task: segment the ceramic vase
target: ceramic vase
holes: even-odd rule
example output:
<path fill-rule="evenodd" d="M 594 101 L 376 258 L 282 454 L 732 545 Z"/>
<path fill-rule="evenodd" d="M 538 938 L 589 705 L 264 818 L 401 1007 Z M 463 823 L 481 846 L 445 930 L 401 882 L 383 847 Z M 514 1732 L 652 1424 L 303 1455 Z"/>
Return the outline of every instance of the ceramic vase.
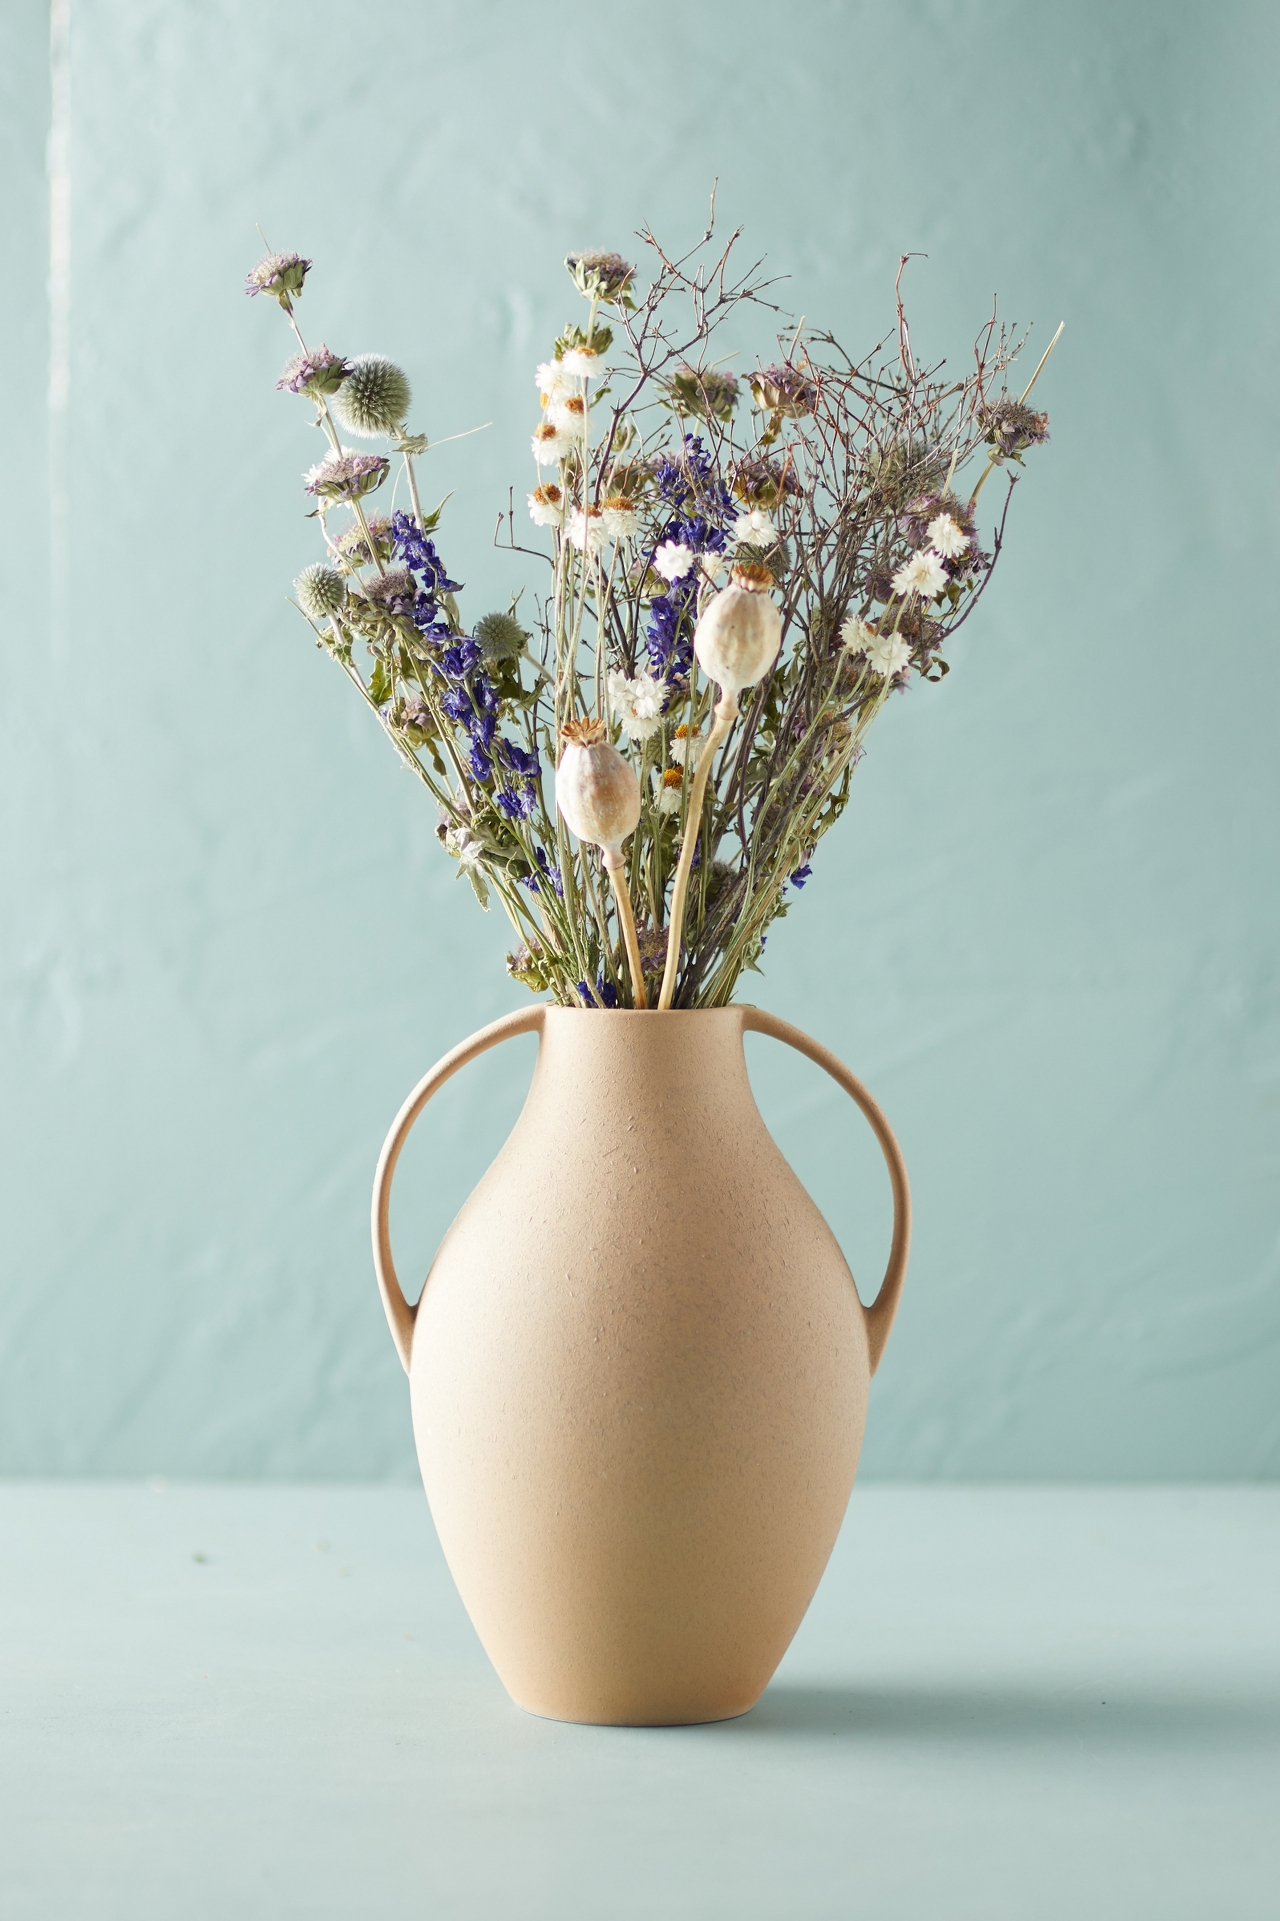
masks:
<path fill-rule="evenodd" d="M 893 1321 L 908 1256 L 911 1202 L 901 1154 L 878 1105 L 833 1055 L 789 1025 L 751 1007 L 657 1013 L 536 1007 L 494 1023 L 446 1056 L 416 1088 L 394 1123 L 376 1171 L 373 1216 L 375 1264 L 391 1331 L 410 1379 L 414 1431 L 426 1493 L 445 1556 L 479 1637 L 513 1700 L 537 1715 L 580 1723 L 645 1725 L 708 1722 L 746 1713 L 766 1686 L 811 1601 L 846 1511 L 862 1442 L 868 1387 Z M 873 1306 L 864 1309 L 834 1235 L 765 1128 L 747 1081 L 744 1032 L 768 1033 L 805 1053 L 851 1094 L 877 1135 L 894 1189 L 894 1232 L 888 1268 Z M 540 1035 L 531 1091 L 509 1139 L 445 1235 L 415 1309 L 407 1304 L 394 1269 L 387 1224 L 392 1180 L 403 1142 L 434 1091 L 483 1050 L 530 1030 Z"/>

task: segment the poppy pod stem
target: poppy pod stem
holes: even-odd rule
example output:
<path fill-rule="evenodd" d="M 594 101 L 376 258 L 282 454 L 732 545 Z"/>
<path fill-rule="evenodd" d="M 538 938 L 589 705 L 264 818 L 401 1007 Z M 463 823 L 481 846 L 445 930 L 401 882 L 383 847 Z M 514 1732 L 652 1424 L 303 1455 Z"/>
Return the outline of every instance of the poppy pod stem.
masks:
<path fill-rule="evenodd" d="M 666 959 L 658 1006 L 660 1010 L 670 1010 L 674 996 L 681 952 L 686 903 L 694 855 L 700 835 L 702 811 L 714 757 L 738 715 L 739 707 L 737 690 L 726 688 L 715 708 L 713 723 L 698 758 L 691 790 L 684 837 L 672 894 Z"/>
<path fill-rule="evenodd" d="M 625 870 L 625 862 L 620 846 L 606 846 L 601 849 L 603 863 L 610 876 L 612 883 L 625 945 L 632 983 L 634 1008 L 645 1011 L 648 1005 L 635 920 Z"/>

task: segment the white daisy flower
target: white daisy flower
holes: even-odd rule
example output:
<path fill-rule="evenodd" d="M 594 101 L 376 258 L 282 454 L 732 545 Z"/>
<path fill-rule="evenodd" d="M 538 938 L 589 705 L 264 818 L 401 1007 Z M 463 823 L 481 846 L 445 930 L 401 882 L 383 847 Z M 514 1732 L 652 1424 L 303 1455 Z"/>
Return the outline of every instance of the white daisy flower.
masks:
<path fill-rule="evenodd" d="M 944 558 L 954 559 L 970 545 L 970 536 L 966 534 L 952 516 L 944 513 L 937 516 L 928 525 L 927 532 L 932 548 Z"/>
<path fill-rule="evenodd" d="M 563 435 L 551 421 L 542 421 L 532 436 L 532 450 L 536 461 L 541 465 L 553 465 L 559 463 L 573 450 L 574 442 L 570 436 Z"/>
<path fill-rule="evenodd" d="M 779 536 L 776 528 L 767 513 L 757 508 L 738 516 L 733 529 L 735 541 L 741 545 L 749 545 L 763 550 L 775 545 Z"/>
<path fill-rule="evenodd" d="M 579 379 L 604 379 L 607 374 L 603 355 L 598 351 L 585 346 L 568 350 L 559 364 L 567 374 Z"/>
<path fill-rule="evenodd" d="M 852 654 L 868 651 L 878 639 L 877 630 L 860 617 L 850 613 L 841 625 L 840 636 L 843 646 Z"/>
<path fill-rule="evenodd" d="M 918 595 L 928 599 L 935 599 L 947 584 L 947 577 L 938 554 L 928 547 L 913 555 L 892 577 L 892 587 L 895 594 L 907 596 Z"/>
<path fill-rule="evenodd" d="M 608 537 L 617 542 L 635 539 L 638 529 L 638 514 L 633 502 L 623 494 L 606 498 L 601 505 L 602 520 Z"/>
<path fill-rule="evenodd" d="M 883 676 L 893 676 L 909 663 L 911 655 L 910 646 L 900 634 L 890 633 L 882 635 L 875 635 L 866 648 L 869 664 L 874 671 Z"/>
<path fill-rule="evenodd" d="M 632 679 L 618 672 L 611 672 L 607 679 L 611 710 L 626 737 L 642 741 L 648 739 L 658 730 L 665 691 L 662 683 L 645 670 Z"/>
<path fill-rule="evenodd" d="M 585 438 L 589 432 L 590 414 L 587 402 L 580 394 L 573 394 L 550 403 L 547 410 L 549 420 L 561 434 L 579 439 Z"/>
<path fill-rule="evenodd" d="M 545 406 L 555 400 L 566 397 L 577 391 L 577 383 L 564 367 L 564 362 L 554 360 L 538 365 L 536 372 L 536 384 Z"/>
<path fill-rule="evenodd" d="M 543 484 L 528 495 L 529 512 L 534 523 L 540 526 L 560 526 L 563 512 L 563 496 L 560 488 L 552 484 Z"/>
<path fill-rule="evenodd" d="M 571 510 L 566 528 L 566 539 L 574 549 L 598 556 L 608 537 L 601 510 L 597 508 L 588 508 L 585 513 L 580 509 Z"/>
<path fill-rule="evenodd" d="M 692 729 L 686 724 L 682 724 L 676 731 L 669 744 L 670 759 L 680 767 L 695 766 L 702 743 L 702 738 L 696 729 Z"/>
<path fill-rule="evenodd" d="M 684 779 L 683 771 L 676 767 L 670 767 L 661 774 L 655 769 L 652 777 L 655 790 L 655 807 L 658 812 L 667 815 L 677 815 L 681 810 Z"/>
<path fill-rule="evenodd" d="M 653 568 L 670 584 L 687 576 L 694 565 L 696 556 L 693 549 L 684 543 L 669 541 L 658 546 L 653 558 Z"/>

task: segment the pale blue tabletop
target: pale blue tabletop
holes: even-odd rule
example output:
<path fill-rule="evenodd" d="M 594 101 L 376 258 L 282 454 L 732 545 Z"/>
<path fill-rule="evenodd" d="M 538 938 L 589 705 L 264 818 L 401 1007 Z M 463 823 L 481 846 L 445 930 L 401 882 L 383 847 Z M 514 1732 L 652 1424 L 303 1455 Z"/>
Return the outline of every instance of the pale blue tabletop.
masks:
<path fill-rule="evenodd" d="M 374 1921 L 402 1915 L 512 1921 L 755 1921 L 1275 1921 L 1280 1912 L 1280 1489 L 1115 1490 L 860 1487 L 816 1603 L 760 1707 L 738 1722 L 686 1730 L 598 1730 L 537 1721 L 511 1706 L 476 1642 L 437 1550 L 423 1495 L 407 1488 L 7 1485 L 0 1492 L 0 1912 L 7 1921 Z"/>

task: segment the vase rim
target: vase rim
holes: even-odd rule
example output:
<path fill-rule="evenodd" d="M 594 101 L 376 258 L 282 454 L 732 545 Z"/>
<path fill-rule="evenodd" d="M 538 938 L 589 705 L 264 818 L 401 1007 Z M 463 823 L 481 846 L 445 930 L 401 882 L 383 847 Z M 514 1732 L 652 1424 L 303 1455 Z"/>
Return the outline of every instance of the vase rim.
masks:
<path fill-rule="evenodd" d="M 750 1003 L 732 1003 L 720 1008 L 668 1009 L 664 1010 L 648 1009 L 567 1007 L 552 1003 L 545 1003 L 546 1016 L 573 1017 L 586 1013 L 602 1014 L 614 1019 L 637 1021 L 704 1019 L 729 1016 L 739 1016 L 749 1009 Z"/>

